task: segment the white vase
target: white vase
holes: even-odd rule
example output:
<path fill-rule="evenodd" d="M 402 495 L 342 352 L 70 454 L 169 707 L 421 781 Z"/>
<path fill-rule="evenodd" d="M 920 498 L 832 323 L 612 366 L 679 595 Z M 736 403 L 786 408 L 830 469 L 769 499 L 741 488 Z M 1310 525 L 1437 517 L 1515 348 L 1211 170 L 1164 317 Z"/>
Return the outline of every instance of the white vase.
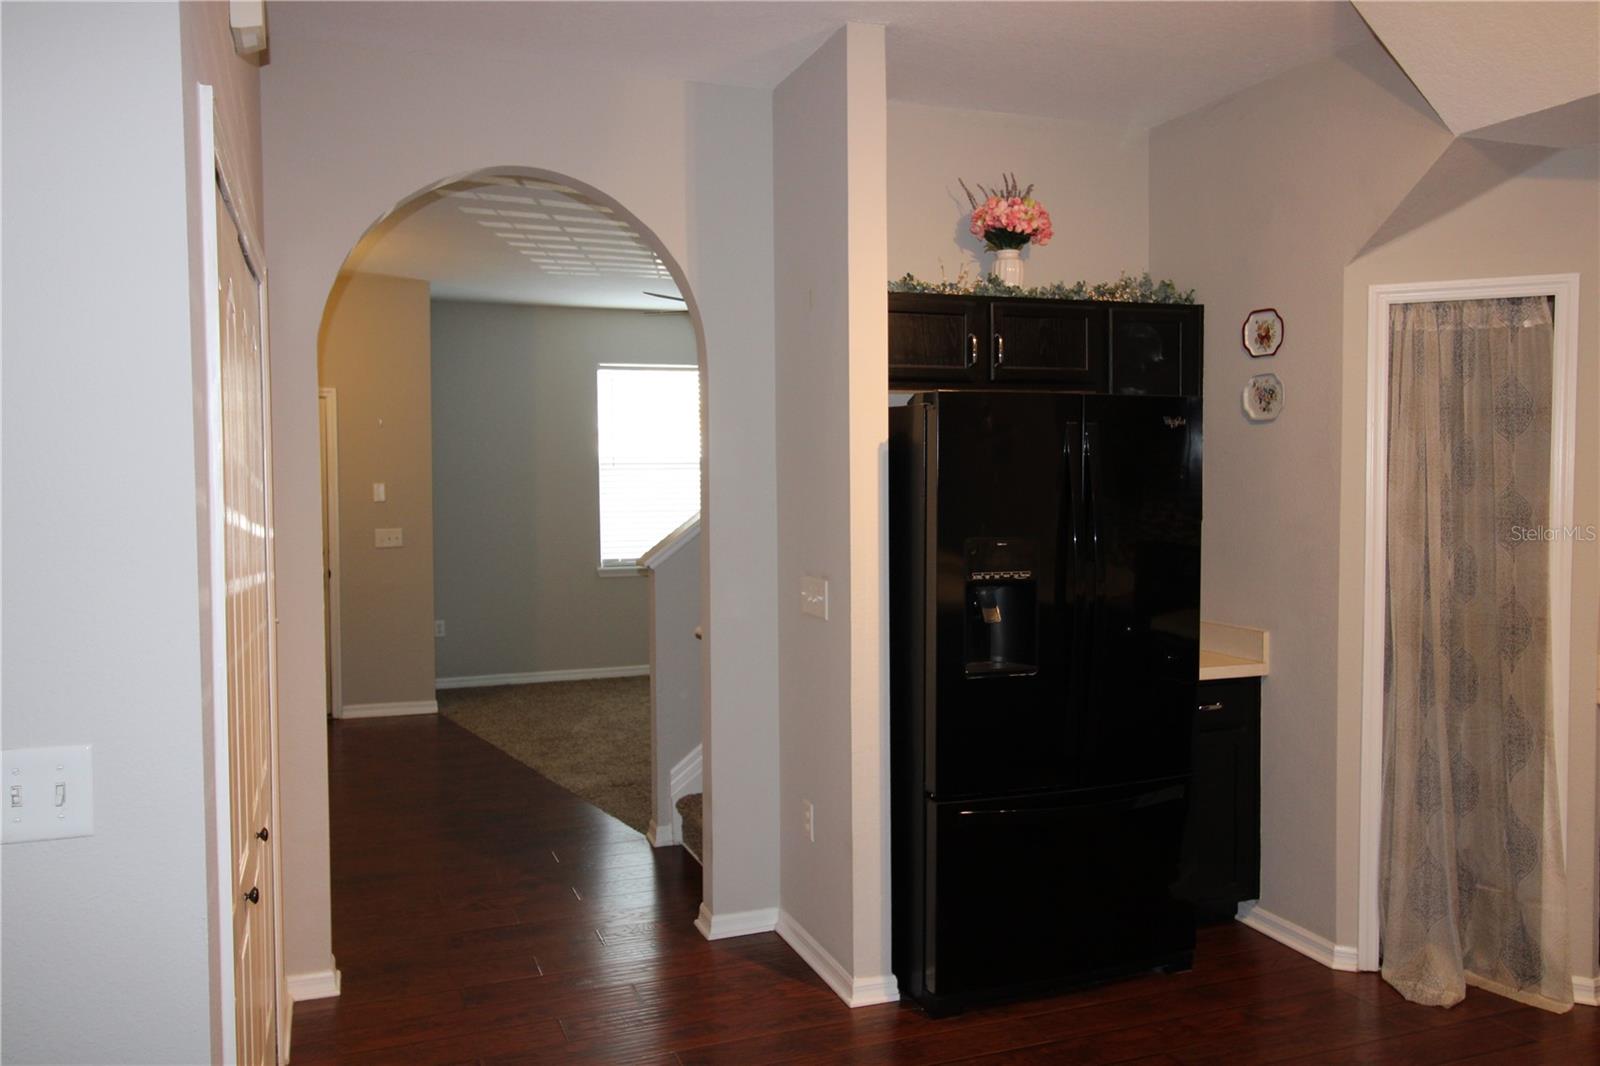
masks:
<path fill-rule="evenodd" d="M 995 252 L 996 256 L 992 274 L 1005 284 L 1019 287 L 1023 285 L 1024 268 L 1019 249 L 1000 249 Z"/>

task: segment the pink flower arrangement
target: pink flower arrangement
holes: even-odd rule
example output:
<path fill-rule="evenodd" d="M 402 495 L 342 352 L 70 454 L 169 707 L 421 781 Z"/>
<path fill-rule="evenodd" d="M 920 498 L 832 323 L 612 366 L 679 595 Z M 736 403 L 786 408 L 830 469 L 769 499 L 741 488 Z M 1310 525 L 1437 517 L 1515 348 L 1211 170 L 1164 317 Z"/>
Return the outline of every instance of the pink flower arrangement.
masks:
<path fill-rule="evenodd" d="M 984 239 L 989 250 L 1018 249 L 1032 243 L 1043 247 L 1053 236 L 1053 226 L 1049 213 L 1041 203 L 1032 197 L 1033 185 L 1021 189 L 1015 175 L 1003 175 L 1003 182 L 998 188 L 990 189 L 978 184 L 976 189 L 986 197 L 982 202 L 958 179 L 973 209 L 969 229 L 973 235 Z"/>

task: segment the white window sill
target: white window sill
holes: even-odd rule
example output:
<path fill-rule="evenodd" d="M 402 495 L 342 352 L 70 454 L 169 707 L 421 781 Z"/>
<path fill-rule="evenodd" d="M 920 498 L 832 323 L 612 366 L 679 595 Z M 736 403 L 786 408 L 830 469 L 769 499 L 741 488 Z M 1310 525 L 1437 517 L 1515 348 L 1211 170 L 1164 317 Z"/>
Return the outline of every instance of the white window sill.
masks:
<path fill-rule="evenodd" d="M 636 565 L 631 566 L 605 566 L 597 567 L 597 575 L 604 578 L 631 577 L 643 576 L 646 572 L 646 568 Z"/>

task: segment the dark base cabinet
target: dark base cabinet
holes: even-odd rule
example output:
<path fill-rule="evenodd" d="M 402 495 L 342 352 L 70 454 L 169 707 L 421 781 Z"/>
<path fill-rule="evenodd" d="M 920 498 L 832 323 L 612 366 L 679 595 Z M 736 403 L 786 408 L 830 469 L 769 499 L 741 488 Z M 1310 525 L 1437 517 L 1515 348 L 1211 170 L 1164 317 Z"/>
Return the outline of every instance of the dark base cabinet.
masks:
<path fill-rule="evenodd" d="M 1193 737 L 1193 777 L 1178 894 L 1193 904 L 1199 921 L 1231 920 L 1239 902 L 1259 898 L 1260 812 L 1260 682 L 1258 678 L 1200 682 Z"/>

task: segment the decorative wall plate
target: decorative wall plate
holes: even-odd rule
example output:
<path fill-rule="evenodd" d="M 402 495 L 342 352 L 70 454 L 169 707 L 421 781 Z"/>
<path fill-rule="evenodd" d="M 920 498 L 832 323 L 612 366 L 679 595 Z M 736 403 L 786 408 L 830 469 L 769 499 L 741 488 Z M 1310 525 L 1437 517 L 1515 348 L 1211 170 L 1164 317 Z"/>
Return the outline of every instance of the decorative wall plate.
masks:
<path fill-rule="evenodd" d="M 1251 357 L 1263 357 L 1275 355 L 1282 343 L 1284 332 L 1284 323 L 1278 312 L 1273 307 L 1250 311 L 1242 325 L 1242 346 Z"/>
<path fill-rule="evenodd" d="M 1284 401 L 1284 392 L 1282 382 L 1275 374 L 1268 373 L 1254 376 L 1248 380 L 1243 391 L 1243 406 L 1246 414 L 1253 422 L 1265 422 L 1275 420 L 1281 412 Z"/>

